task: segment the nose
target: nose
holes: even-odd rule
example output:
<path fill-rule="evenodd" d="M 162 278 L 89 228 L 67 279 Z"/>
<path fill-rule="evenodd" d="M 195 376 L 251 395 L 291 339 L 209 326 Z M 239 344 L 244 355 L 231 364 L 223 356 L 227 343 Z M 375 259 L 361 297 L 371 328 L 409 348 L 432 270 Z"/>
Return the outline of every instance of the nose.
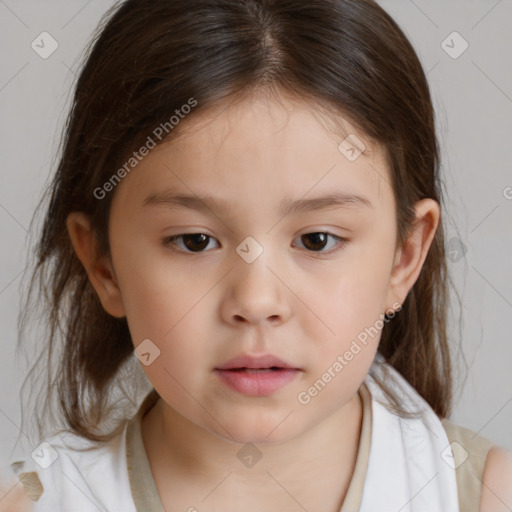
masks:
<path fill-rule="evenodd" d="M 235 262 L 235 266 L 228 276 L 228 284 L 222 306 L 222 315 L 225 321 L 232 324 L 271 325 L 278 325 L 286 321 L 290 317 L 289 290 L 284 279 L 280 277 L 269 259 L 264 253 L 251 263 L 248 263 L 241 258 Z"/>

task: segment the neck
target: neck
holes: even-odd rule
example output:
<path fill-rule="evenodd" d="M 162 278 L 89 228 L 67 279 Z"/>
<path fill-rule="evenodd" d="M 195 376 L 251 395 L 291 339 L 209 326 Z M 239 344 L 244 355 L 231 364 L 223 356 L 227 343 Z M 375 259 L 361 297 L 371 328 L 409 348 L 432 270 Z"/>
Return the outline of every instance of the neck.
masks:
<path fill-rule="evenodd" d="M 318 503 L 318 496 L 330 495 L 332 510 L 339 510 L 348 489 L 356 462 L 362 423 L 362 404 L 357 392 L 352 399 L 336 412 L 297 437 L 278 444 L 264 445 L 258 444 L 254 453 L 247 452 L 248 457 L 261 454 L 260 460 L 251 467 L 245 466 L 236 456 L 244 444 L 229 441 L 190 422 L 160 399 L 142 420 L 142 436 L 155 481 L 160 490 L 159 480 L 166 487 L 173 481 L 177 489 L 188 480 L 207 489 L 213 489 L 226 475 L 230 475 L 223 487 L 230 497 L 241 492 L 249 499 L 260 500 L 262 488 L 266 490 L 266 504 L 270 493 L 284 494 L 283 488 L 301 503 Z"/>

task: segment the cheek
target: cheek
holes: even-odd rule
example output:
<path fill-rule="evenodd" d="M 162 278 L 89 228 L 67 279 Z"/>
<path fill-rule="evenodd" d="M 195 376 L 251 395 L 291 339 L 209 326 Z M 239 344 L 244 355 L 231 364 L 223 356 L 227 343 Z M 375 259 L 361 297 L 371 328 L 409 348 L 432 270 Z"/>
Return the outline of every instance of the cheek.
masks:
<path fill-rule="evenodd" d="M 128 246 L 124 252 L 120 246 L 117 261 L 114 262 L 122 297 L 131 334 L 135 344 L 146 338 L 154 338 L 163 341 L 173 335 L 175 329 L 189 320 L 189 314 L 209 289 L 208 282 L 196 272 L 192 273 L 184 271 L 172 263 L 172 259 L 159 249 L 146 248 L 139 251 L 130 251 Z"/>
<path fill-rule="evenodd" d="M 135 349 L 142 343 L 146 343 L 150 353 L 156 355 L 153 363 L 142 367 L 150 380 L 157 387 L 159 383 L 166 386 L 173 382 L 171 375 L 179 382 L 193 380 L 195 372 L 199 375 L 200 367 L 198 363 L 209 364 L 213 358 L 210 354 L 213 345 L 209 341 L 209 334 L 205 331 L 211 323 L 209 317 L 212 311 L 212 295 L 207 294 L 214 284 L 199 272 L 187 273 L 171 264 L 170 259 L 147 250 L 136 253 L 125 252 L 123 258 L 118 258 L 118 278 L 130 333 Z"/>
<path fill-rule="evenodd" d="M 367 374 L 377 352 L 383 325 L 380 306 L 381 301 L 373 282 L 366 277 L 355 275 L 330 284 L 324 295 L 329 298 L 322 299 L 321 310 L 329 329 L 323 328 L 324 335 L 314 334 L 311 339 L 316 339 L 315 347 L 309 358 L 311 364 L 309 377 L 301 391 L 302 395 L 297 397 L 299 403 L 315 403 L 317 407 L 331 411 L 343 405 L 354 395 Z M 316 318 L 313 323 L 319 325 Z"/>
<path fill-rule="evenodd" d="M 301 294 L 326 325 L 321 327 L 323 332 L 333 337 L 332 331 L 345 339 L 357 335 L 358 331 L 374 324 L 385 310 L 393 255 L 393 226 L 383 222 L 360 233 L 347 247 L 336 260 L 323 264 L 309 273 L 307 287 L 302 289 Z"/>
<path fill-rule="evenodd" d="M 194 406 L 190 401 L 190 396 L 200 396 L 206 386 L 210 367 L 214 366 L 215 357 L 212 353 L 212 335 L 207 332 L 207 300 L 198 302 L 199 295 L 189 299 L 182 296 L 172 297 L 168 291 L 149 301 L 150 295 L 140 294 L 140 307 L 132 313 L 129 323 L 130 331 L 142 368 L 150 382 L 167 403 L 181 411 L 193 410 Z M 151 359 L 148 364 L 144 364 L 144 359 L 140 357 L 143 352 L 149 352 Z M 144 345 L 149 349 L 141 350 Z M 145 295 L 149 299 L 144 300 Z"/>
<path fill-rule="evenodd" d="M 320 298 L 320 308 L 323 312 L 329 326 L 336 334 L 344 339 L 355 337 L 361 330 L 374 324 L 379 319 L 385 308 L 384 304 L 386 297 L 389 277 L 386 273 L 387 269 L 382 262 L 361 259 L 349 268 L 345 268 L 340 276 L 330 280 L 323 289 Z"/>
<path fill-rule="evenodd" d="M 324 403 L 326 407 L 333 403 L 340 404 L 357 389 L 367 373 L 375 356 L 382 333 L 387 285 L 388 280 L 386 262 L 367 252 L 346 265 L 341 272 L 330 279 L 324 280 L 322 288 L 317 288 L 316 305 L 312 302 L 313 297 L 308 298 L 312 309 L 319 312 L 318 316 L 322 319 L 325 326 L 314 316 L 308 315 L 311 340 L 316 338 L 312 383 L 318 381 L 318 386 L 322 391 L 317 404 Z M 322 329 L 314 334 L 313 324 L 317 326 L 321 325 Z"/>

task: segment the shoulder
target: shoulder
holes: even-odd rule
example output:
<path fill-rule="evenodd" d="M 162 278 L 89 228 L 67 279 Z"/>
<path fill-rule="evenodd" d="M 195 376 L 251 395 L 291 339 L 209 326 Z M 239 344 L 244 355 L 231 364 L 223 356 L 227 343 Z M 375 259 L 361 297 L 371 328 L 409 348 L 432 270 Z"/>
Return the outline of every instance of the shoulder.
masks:
<path fill-rule="evenodd" d="M 480 478 L 482 477 L 486 459 L 489 452 L 495 444 L 485 437 L 477 433 L 470 429 L 454 423 L 445 418 L 441 422 L 447 435 L 453 455 L 453 464 L 456 470 L 460 470 L 470 471 Z"/>
<path fill-rule="evenodd" d="M 499 446 L 495 446 L 490 449 L 486 461 L 482 481 L 482 489 L 480 505 L 480 512 L 509 512 L 512 508 L 512 453 Z"/>
<path fill-rule="evenodd" d="M 482 512 L 510 512 L 512 505 L 512 454 L 508 452 L 483 436 L 469 429 L 453 423 L 447 419 L 443 419 L 442 424 L 447 434 L 453 456 L 450 462 L 455 469 L 459 491 L 459 503 L 462 510 L 472 510 Z"/>
<path fill-rule="evenodd" d="M 32 452 L 22 459 L 11 463 L 11 467 L 24 487 L 26 493 L 34 502 L 34 512 L 84 511 L 113 510 L 119 505 L 120 496 L 130 496 L 125 453 L 125 428 L 122 433 L 114 437 L 108 442 L 93 442 L 77 435 L 64 432 L 49 437 L 38 445 Z M 121 502 L 123 510 L 132 511 L 133 502 Z M 128 493 L 119 491 L 123 486 L 128 486 Z"/>

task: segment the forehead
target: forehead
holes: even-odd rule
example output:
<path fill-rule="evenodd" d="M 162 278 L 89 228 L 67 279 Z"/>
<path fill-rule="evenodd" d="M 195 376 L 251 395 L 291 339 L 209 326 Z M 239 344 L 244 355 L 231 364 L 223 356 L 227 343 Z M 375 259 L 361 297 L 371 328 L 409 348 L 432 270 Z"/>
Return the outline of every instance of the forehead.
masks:
<path fill-rule="evenodd" d="M 116 192 L 116 200 L 142 206 L 147 198 L 171 189 L 179 193 L 199 196 L 214 195 L 242 208 L 258 197 L 261 204 L 278 211 L 284 200 L 311 197 L 335 191 L 366 197 L 376 209 L 394 206 L 391 182 L 384 149 L 354 129 L 350 122 L 340 116 L 334 118 L 317 106 L 289 97 L 273 98 L 258 95 L 202 113 L 185 120 L 177 135 L 153 149 L 121 183 Z"/>

